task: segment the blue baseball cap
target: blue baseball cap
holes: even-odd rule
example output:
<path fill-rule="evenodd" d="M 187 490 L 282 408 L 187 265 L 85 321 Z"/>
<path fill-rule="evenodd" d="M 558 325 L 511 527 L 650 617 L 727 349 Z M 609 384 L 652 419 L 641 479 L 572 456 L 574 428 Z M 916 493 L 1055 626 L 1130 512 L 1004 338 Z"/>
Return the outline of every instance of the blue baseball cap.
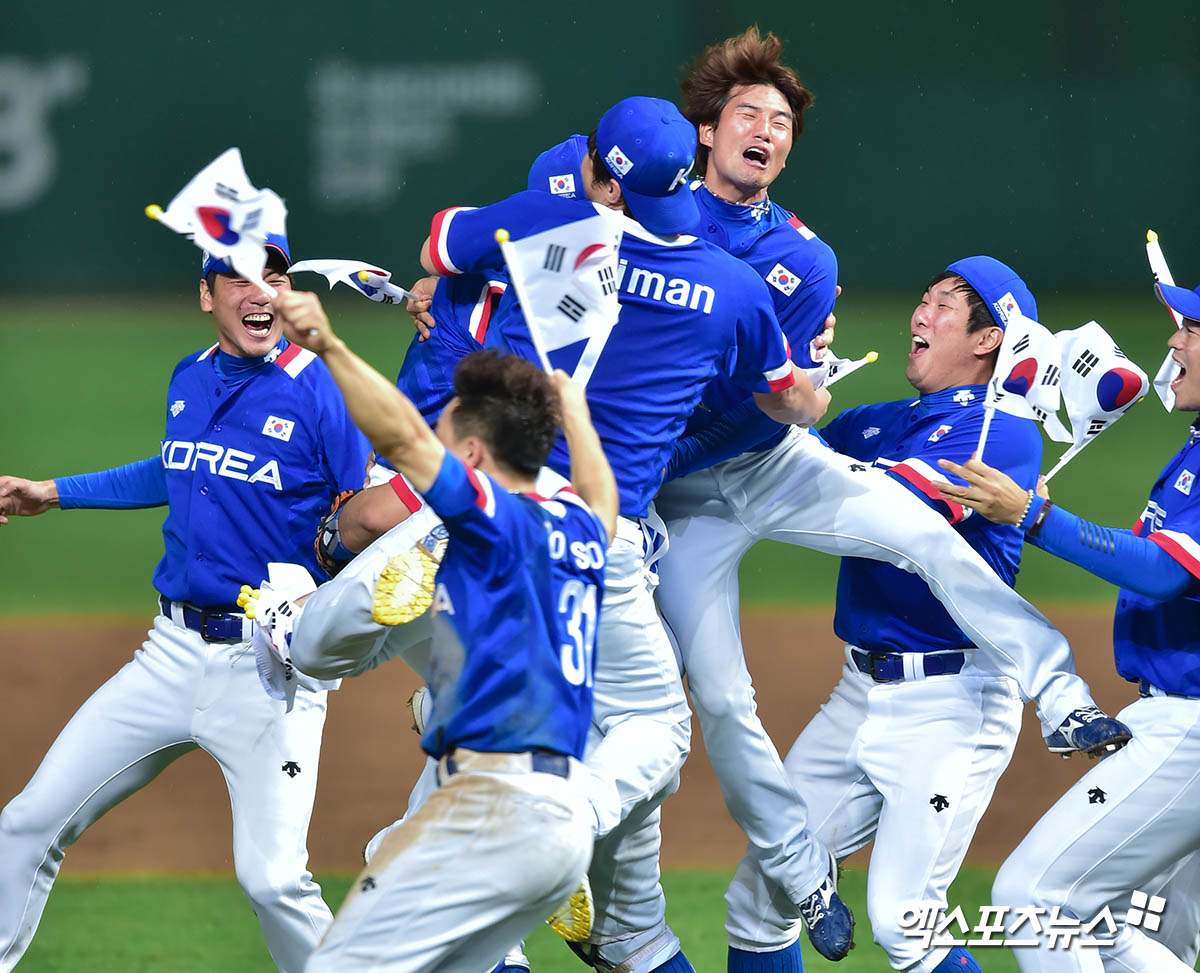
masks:
<path fill-rule="evenodd" d="M 989 256 L 973 256 L 951 263 L 945 270 L 963 278 L 977 293 L 987 306 L 997 325 L 1003 329 L 1010 315 L 1016 311 L 1033 320 L 1037 321 L 1037 307 L 1035 299 L 1021 278 L 1007 265 Z"/>
<path fill-rule="evenodd" d="M 566 198 L 585 198 L 585 190 L 580 166 L 587 153 L 587 136 L 574 134 L 564 141 L 544 151 L 536 158 L 529 171 L 527 183 L 527 190 L 548 192 Z"/>
<path fill-rule="evenodd" d="M 291 266 L 291 262 L 288 242 L 285 235 L 276 233 L 268 233 L 264 246 L 267 256 L 266 266 L 284 272 Z M 209 273 L 227 274 L 236 272 L 228 262 L 212 255 L 207 251 L 203 251 L 201 278 L 206 278 Z"/>
<path fill-rule="evenodd" d="M 1190 290 L 1182 287 L 1157 283 L 1155 287 L 1156 293 L 1161 302 L 1185 318 L 1200 321 L 1200 287 Z"/>
<path fill-rule="evenodd" d="M 687 181 L 696 152 L 696 130 L 671 102 L 658 98 L 635 96 L 623 100 L 608 110 L 599 121 L 596 132 L 598 154 L 620 186 L 627 205 L 634 218 L 651 232 L 661 235 L 679 234 L 694 228 L 699 221 L 699 211 Z"/>

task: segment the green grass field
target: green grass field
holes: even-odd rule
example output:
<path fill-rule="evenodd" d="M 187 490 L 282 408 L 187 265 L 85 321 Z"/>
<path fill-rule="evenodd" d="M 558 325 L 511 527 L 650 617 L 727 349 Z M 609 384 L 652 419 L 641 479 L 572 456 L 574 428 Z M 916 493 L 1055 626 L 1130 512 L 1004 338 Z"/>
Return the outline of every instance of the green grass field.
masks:
<path fill-rule="evenodd" d="M 8 303 L 0 323 L 4 351 L 0 373 L 0 415 L 6 416 L 0 472 L 38 478 L 97 469 L 154 455 L 162 434 L 166 385 L 173 365 L 186 353 L 212 342 L 212 326 L 190 297 L 23 303 Z M 153 602 L 149 580 L 161 551 L 161 510 L 52 512 L 35 522 L 15 522 L 0 532 L 0 613 L 143 613 Z M 1152 394 L 1054 480 L 1055 497 L 1083 516 L 1122 526 L 1130 524 L 1141 510 L 1154 474 L 1180 444 L 1189 416 L 1167 415 Z M 849 356 L 877 348 L 881 361 L 838 385 L 834 408 L 911 395 L 902 371 L 908 346 L 908 319 L 916 296 L 857 296 L 851 291 L 839 303 L 838 349 Z M 1161 360 L 1171 325 L 1148 291 L 1142 295 L 1042 298 L 1042 320 L 1057 331 L 1097 317 L 1151 376 Z M 758 546 L 742 564 L 743 596 L 748 604 L 826 603 L 832 599 L 835 572 L 832 560 L 768 541 Z M 352 345 L 389 376 L 396 372 L 412 328 L 404 312 L 348 298 L 332 302 L 335 321 Z M 1029 547 L 1018 587 L 1035 601 L 1111 601 L 1110 587 Z M 1062 448 L 1050 443 L 1044 469 Z"/>
<path fill-rule="evenodd" d="M 123 877 L 90 880 L 64 878 L 54 888 L 37 937 L 19 969 L 24 973 L 87 970 L 91 973 L 130 973 L 137 970 L 158 973 L 265 973 L 273 969 L 257 924 L 239 888 L 231 878 Z M 731 873 L 706 870 L 674 870 L 664 875 L 669 921 L 698 973 L 716 973 L 725 969 L 726 954 L 722 897 Z M 830 964 L 805 945 L 805 967 L 811 971 L 837 970 L 841 973 L 876 973 L 889 968 L 884 953 L 872 942 L 866 922 L 865 872 L 848 869 L 840 886 L 858 919 L 855 949 L 843 963 Z M 577 973 L 585 968 L 547 928 L 540 929 L 529 939 L 527 950 L 536 973 Z M 951 890 L 950 903 L 961 904 L 968 919 L 977 919 L 979 906 L 986 903 L 992 877 L 986 870 L 965 869 Z M 1018 969 L 1009 952 L 998 948 L 976 949 L 975 953 L 988 973 L 1006 973 Z M 327 900 L 335 910 L 348 889 L 349 876 L 319 876 Z"/>

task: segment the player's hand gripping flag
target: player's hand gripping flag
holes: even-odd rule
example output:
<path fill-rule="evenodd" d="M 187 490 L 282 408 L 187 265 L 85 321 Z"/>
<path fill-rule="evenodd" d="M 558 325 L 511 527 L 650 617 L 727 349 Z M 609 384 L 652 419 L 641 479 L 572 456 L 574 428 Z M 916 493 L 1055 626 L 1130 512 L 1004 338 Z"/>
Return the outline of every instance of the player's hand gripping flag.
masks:
<path fill-rule="evenodd" d="M 598 209 L 597 215 L 566 224 L 511 242 L 506 231 L 497 230 L 497 238 L 510 272 L 510 277 L 544 369 L 552 371 L 549 354 L 584 342 L 573 369 L 567 361 L 560 366 L 577 382 L 585 386 L 619 316 L 617 255 L 622 233 L 618 214 Z"/>
<path fill-rule="evenodd" d="M 1154 388 L 1167 411 L 1173 411 L 1176 397 L 1170 384 L 1179 376 L 1180 367 L 1169 350 L 1154 379 Z M 1157 285 L 1174 286 L 1174 280 L 1167 264 L 1155 231 L 1147 230 L 1146 252 L 1152 275 Z M 1183 318 L 1168 305 L 1167 310 L 1177 329 L 1183 326 Z"/>
<path fill-rule="evenodd" d="M 992 416 L 996 410 L 1040 421 L 1050 439 L 1060 442 L 1072 442 L 1072 436 L 1058 417 L 1060 401 L 1061 356 L 1057 339 L 1044 326 L 1015 311 L 1010 314 L 992 377 L 988 384 L 985 400 L 985 419 L 976 456 L 982 457 Z"/>
<path fill-rule="evenodd" d="M 281 198 L 269 189 L 259 190 L 251 184 L 245 172 L 239 148 L 227 150 L 190 180 L 164 210 L 156 205 L 146 206 L 146 213 L 177 233 L 187 236 L 200 248 L 228 263 L 242 276 L 256 284 L 272 298 L 275 290 L 265 283 L 262 276 L 266 263 L 265 241 L 269 233 L 286 235 L 286 208 Z"/>
<path fill-rule="evenodd" d="M 1102 431 L 1113 423 L 1146 394 L 1149 382 L 1145 373 L 1125 355 L 1104 328 L 1094 320 L 1079 328 L 1062 331 L 1055 335 L 1062 350 L 1061 369 L 1061 392 L 1071 424 L 1073 443 L 1045 477 L 1047 481 Z"/>
<path fill-rule="evenodd" d="M 338 282 L 344 283 L 374 302 L 389 304 L 403 304 L 406 299 L 418 299 L 415 295 L 391 281 L 391 272 L 358 260 L 336 259 L 311 259 L 298 262 L 289 268 L 289 273 L 314 272 L 325 276 L 331 289 Z"/>

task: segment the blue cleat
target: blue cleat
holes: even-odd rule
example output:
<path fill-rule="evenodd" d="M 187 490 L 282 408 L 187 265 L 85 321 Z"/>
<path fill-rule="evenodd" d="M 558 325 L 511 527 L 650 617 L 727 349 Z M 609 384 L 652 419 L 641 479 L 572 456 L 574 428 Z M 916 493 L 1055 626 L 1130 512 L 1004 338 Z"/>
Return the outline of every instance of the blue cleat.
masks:
<path fill-rule="evenodd" d="M 983 973 L 982 968 L 971 954 L 961 947 L 956 946 L 951 950 L 938 966 L 931 973 Z"/>
<path fill-rule="evenodd" d="M 1111 717 L 1094 705 L 1073 710 L 1054 733 L 1044 739 L 1051 753 L 1056 753 L 1068 758 L 1072 753 L 1081 752 L 1093 758 L 1103 757 L 1121 748 L 1133 737 L 1127 725 Z"/>
<path fill-rule="evenodd" d="M 829 875 L 818 889 L 798 904 L 812 946 L 823 956 L 832 961 L 842 960 L 855 945 L 853 938 L 854 920 L 852 913 L 837 894 L 837 866 L 836 861 L 831 854 L 831 870 Z"/>

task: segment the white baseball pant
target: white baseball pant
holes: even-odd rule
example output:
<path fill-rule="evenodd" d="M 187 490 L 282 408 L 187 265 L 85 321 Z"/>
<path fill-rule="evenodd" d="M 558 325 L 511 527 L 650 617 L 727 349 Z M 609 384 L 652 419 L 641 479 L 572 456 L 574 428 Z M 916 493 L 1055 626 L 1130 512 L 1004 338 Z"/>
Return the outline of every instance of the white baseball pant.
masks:
<path fill-rule="evenodd" d="M 1132 702 L 1117 717 L 1130 727 L 1134 738 L 1126 747 L 1103 760 L 1068 790 L 1041 819 L 1002 866 L 992 892 L 996 906 L 1062 908 L 1063 913 L 1090 922 L 1108 903 L 1129 902 L 1132 891 L 1154 892 L 1154 885 L 1200 847 L 1200 820 L 1195 812 L 1200 798 L 1200 699 L 1154 696 Z M 1022 948 L 1012 950 L 1023 973 L 1062 971 L 1100 971 L 1107 962 L 1123 962 L 1126 969 L 1191 970 L 1159 944 L 1126 925 L 1113 948 Z"/>
<path fill-rule="evenodd" d="M 819 887 L 828 870 L 828 858 L 808 834 L 806 810 L 756 712 L 753 688 L 741 648 L 737 568 L 743 556 L 759 539 L 770 538 L 836 555 L 880 559 L 920 575 L 963 630 L 980 648 L 977 666 L 1015 679 L 1024 697 L 1037 699 L 1046 733 L 1052 732 L 1074 708 L 1093 704 L 1086 684 L 1077 676 L 1068 643 L 1037 610 L 1008 587 L 944 519 L 883 472 L 832 451 L 812 435 L 793 427 L 779 445 L 763 453 L 748 453 L 665 485 L 655 503 L 666 523 L 671 545 L 661 563 L 657 600 L 680 650 L 706 747 L 731 814 L 758 852 L 765 872 L 797 902 Z"/>
<path fill-rule="evenodd" d="M 868 875 L 867 908 L 874 936 L 895 969 L 929 973 L 945 958 L 948 948 L 923 949 L 919 939 L 904 936 L 899 919 L 909 909 L 941 909 L 998 780 L 1013 755 L 1023 707 L 1014 683 L 1006 678 L 981 672 L 968 663 L 962 672 L 880 684 L 848 662 L 830 698 L 797 738 L 784 763 L 791 782 L 806 799 L 811 830 L 840 860 L 874 840 Z M 796 941 L 802 928 L 797 907 L 763 872 L 751 844 L 727 893 L 729 944 L 748 951 L 778 950 Z"/>
<path fill-rule="evenodd" d="M 160 614 L 139 651 L 83 704 L 59 735 L 25 789 L 0 814 L 0 971 L 12 970 L 29 946 L 67 848 L 95 821 L 186 753 L 201 747 L 219 763 L 229 791 L 233 821 L 233 853 L 237 878 L 257 914 L 273 960 L 280 970 L 300 972 L 333 918 L 307 868 L 306 838 L 314 799 L 327 693 L 299 686 L 292 711 L 263 692 L 249 640 L 237 643 L 206 643 L 199 635 Z"/>
<path fill-rule="evenodd" d="M 458 748 L 453 755 L 459 771 L 446 778 L 443 760 L 441 785 L 411 817 L 387 835 L 355 883 L 308 967 L 308 973 L 342 973 L 355 970 L 392 971 L 399 973 L 486 973 L 502 958 L 509 947 L 539 925 L 577 887 L 587 869 L 592 849 L 591 813 L 580 784 L 580 765 L 571 760 L 570 779 L 530 770 L 530 754 L 479 753 Z"/>

